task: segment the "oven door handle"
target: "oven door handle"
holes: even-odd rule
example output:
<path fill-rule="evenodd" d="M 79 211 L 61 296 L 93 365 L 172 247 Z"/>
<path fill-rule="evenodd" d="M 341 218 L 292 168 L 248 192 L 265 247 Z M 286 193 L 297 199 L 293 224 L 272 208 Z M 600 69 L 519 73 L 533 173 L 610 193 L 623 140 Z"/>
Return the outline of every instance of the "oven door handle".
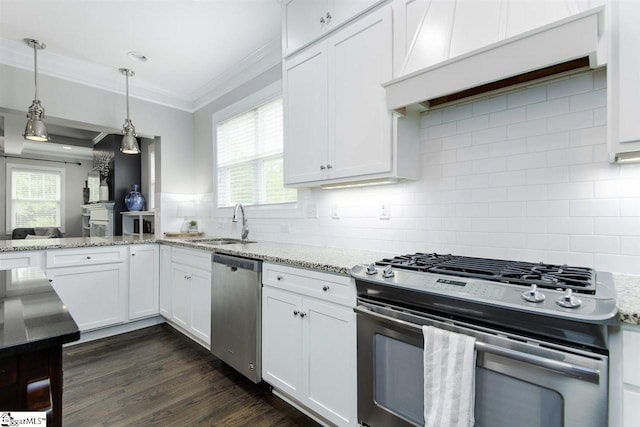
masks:
<path fill-rule="evenodd" d="M 600 371 L 557 360 L 506 348 L 489 344 L 476 340 L 475 345 L 476 350 L 482 352 L 489 353 L 529 364 L 559 373 L 568 376 L 596 383 L 599 383 L 600 377 Z M 374 317 L 380 320 L 392 323 L 405 328 L 414 330 L 422 333 L 422 326 L 371 311 L 358 305 L 354 310 L 357 314 Z M 439 322 L 431 322 L 436 324 Z"/>

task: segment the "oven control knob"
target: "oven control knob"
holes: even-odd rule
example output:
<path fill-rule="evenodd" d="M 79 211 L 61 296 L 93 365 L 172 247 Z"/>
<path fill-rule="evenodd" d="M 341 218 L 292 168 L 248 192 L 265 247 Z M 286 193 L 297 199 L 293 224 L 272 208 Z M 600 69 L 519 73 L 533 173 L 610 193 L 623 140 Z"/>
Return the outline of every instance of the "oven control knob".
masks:
<path fill-rule="evenodd" d="M 382 275 L 385 278 L 390 278 L 395 276 L 395 274 L 393 270 L 392 269 L 391 265 L 387 265 L 383 270 Z"/>
<path fill-rule="evenodd" d="M 526 291 L 522 294 L 522 298 L 526 300 L 527 301 L 535 303 L 543 302 L 545 299 L 545 295 L 538 291 L 537 290 L 537 286 L 536 284 L 532 284 L 530 290 Z"/>
<path fill-rule="evenodd" d="M 561 306 L 567 308 L 578 308 L 582 304 L 581 300 L 573 295 L 572 289 L 567 288 L 564 295 L 556 300 L 556 303 Z"/>
<path fill-rule="evenodd" d="M 375 263 L 372 263 L 367 266 L 366 273 L 369 275 L 373 275 L 377 274 L 377 269 Z"/>

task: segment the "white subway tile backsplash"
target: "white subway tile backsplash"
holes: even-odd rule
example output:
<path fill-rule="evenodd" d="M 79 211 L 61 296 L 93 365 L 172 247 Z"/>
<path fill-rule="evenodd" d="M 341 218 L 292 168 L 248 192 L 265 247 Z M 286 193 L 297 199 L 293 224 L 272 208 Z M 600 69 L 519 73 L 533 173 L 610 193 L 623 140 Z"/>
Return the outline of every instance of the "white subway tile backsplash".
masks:
<path fill-rule="evenodd" d="M 533 153 L 514 155 L 507 157 L 507 166 L 508 170 L 522 170 L 529 169 L 542 168 L 547 166 L 547 152 L 540 152 L 538 153 Z"/>
<path fill-rule="evenodd" d="M 455 206 L 455 216 L 462 217 L 470 217 L 474 218 L 487 217 L 489 209 L 489 203 L 458 203 L 452 206 Z"/>
<path fill-rule="evenodd" d="M 472 143 L 475 145 L 488 144 L 496 142 L 504 142 L 507 137 L 507 126 L 500 126 L 496 127 L 491 127 L 487 129 L 483 129 L 472 132 Z"/>
<path fill-rule="evenodd" d="M 547 118 L 547 129 L 549 133 L 553 133 L 557 132 L 566 131 L 583 128 L 588 128 L 594 126 L 593 114 L 593 110 L 587 110 Z"/>
<path fill-rule="evenodd" d="M 450 163 L 442 165 L 442 172 L 443 176 L 448 177 L 452 177 L 464 175 L 468 175 L 473 173 L 472 168 L 473 161 L 468 161 L 464 162 Z"/>
<path fill-rule="evenodd" d="M 620 169 L 618 165 L 614 165 L 607 163 L 594 163 L 591 164 L 571 166 L 569 170 L 569 178 L 571 182 L 586 181 L 595 181 L 614 180 L 620 178 Z"/>
<path fill-rule="evenodd" d="M 491 97 L 486 99 L 480 100 L 471 104 L 473 108 L 473 115 L 476 116 L 483 115 L 500 111 L 507 109 L 507 95 L 499 95 L 501 96 Z"/>
<path fill-rule="evenodd" d="M 472 108 L 472 104 L 465 104 L 447 109 L 442 112 L 442 122 L 450 122 L 465 119 L 472 117 L 473 113 Z"/>
<path fill-rule="evenodd" d="M 442 139 L 442 150 L 455 150 L 466 147 L 470 147 L 472 144 L 472 135 L 468 133 L 457 135 L 448 136 Z"/>
<path fill-rule="evenodd" d="M 529 120 L 538 119 L 548 117 L 552 117 L 568 113 L 569 111 L 569 98 L 559 98 L 551 100 L 528 105 L 526 107 L 526 118 Z"/>
<path fill-rule="evenodd" d="M 569 251 L 569 240 L 570 236 L 559 234 L 526 234 L 526 247 L 530 249 L 550 250 L 557 251 Z"/>
<path fill-rule="evenodd" d="M 489 115 L 483 115 L 481 116 L 475 116 L 471 118 L 459 120 L 457 123 L 457 132 L 459 133 L 472 132 L 489 128 Z"/>
<path fill-rule="evenodd" d="M 521 106 L 525 106 L 531 104 L 543 101 L 547 99 L 547 85 L 539 85 L 514 92 L 507 95 L 507 104 L 508 108 L 513 108 Z"/>
<path fill-rule="evenodd" d="M 547 185 L 525 185 L 523 186 L 516 186 L 508 188 L 508 201 L 519 201 L 542 200 L 547 200 Z"/>
<path fill-rule="evenodd" d="M 588 72 L 580 75 L 572 76 L 549 83 L 547 89 L 547 93 L 548 99 L 552 99 L 587 92 L 592 91 L 594 84 L 593 73 Z"/>
<path fill-rule="evenodd" d="M 472 165 L 472 172 L 476 174 L 497 173 L 507 170 L 507 161 L 505 157 L 493 157 L 489 158 L 477 160 L 473 160 Z"/>
<path fill-rule="evenodd" d="M 489 174 L 489 186 L 494 187 L 505 187 L 518 186 L 526 184 L 527 171 L 509 171 L 507 172 L 498 172 Z M 505 170 L 506 168 L 506 159 L 505 161 Z M 474 165 L 474 172 L 475 170 L 475 163 Z"/>
<path fill-rule="evenodd" d="M 538 119 L 536 120 L 530 120 L 525 122 L 519 123 L 511 124 L 507 126 L 507 135 L 508 139 L 514 139 L 539 135 L 543 135 L 547 133 L 547 119 Z"/>
<path fill-rule="evenodd" d="M 488 216 L 493 217 L 523 217 L 527 215 L 527 203 L 522 201 L 518 202 L 510 201 L 508 202 L 496 202 L 489 204 L 489 209 Z"/>
<path fill-rule="evenodd" d="M 616 254 L 620 254 L 620 241 L 619 237 L 615 236 L 585 235 L 572 235 L 570 238 L 570 248 L 572 251 L 581 252 Z"/>
<path fill-rule="evenodd" d="M 474 202 L 486 202 L 507 201 L 507 188 L 488 188 L 486 189 L 481 189 L 475 190 L 472 194 L 471 200 Z"/>
<path fill-rule="evenodd" d="M 621 255 L 632 255 L 636 256 L 640 255 L 640 237 L 620 237 L 620 251 Z"/>
<path fill-rule="evenodd" d="M 547 233 L 547 219 L 539 217 L 537 218 L 523 217 L 525 218 L 507 218 L 507 231 L 515 233 Z"/>
<path fill-rule="evenodd" d="M 421 115 L 421 122 L 420 124 L 421 128 L 425 128 L 434 126 L 442 124 L 443 120 L 442 119 L 442 111 L 431 111 Z"/>
<path fill-rule="evenodd" d="M 557 264 L 565 264 L 569 265 L 593 268 L 594 264 L 594 254 L 590 253 L 582 252 L 560 251 L 547 251 L 547 257 L 546 262 Z"/>
<path fill-rule="evenodd" d="M 594 219 L 590 217 L 558 217 L 554 218 L 548 218 L 547 224 L 549 233 L 558 234 L 572 234 L 587 235 L 594 234 Z"/>
<path fill-rule="evenodd" d="M 571 112 L 593 109 L 602 107 L 606 107 L 606 89 L 601 89 L 577 95 L 574 95 L 569 98 L 569 107 Z"/>
<path fill-rule="evenodd" d="M 622 274 L 639 275 L 640 273 L 640 264 L 638 261 L 637 256 L 621 255 L 612 255 L 604 253 L 596 253 L 594 259 L 594 265 L 597 270 L 615 272 Z"/>
<path fill-rule="evenodd" d="M 441 138 L 457 134 L 456 133 L 456 122 L 448 122 L 450 123 L 445 123 L 437 125 L 432 126 L 425 128 L 426 136 L 429 139 L 437 138 Z"/>
<path fill-rule="evenodd" d="M 526 138 L 517 138 L 519 139 L 507 140 L 503 140 L 489 144 L 489 153 L 491 157 L 506 156 L 518 154 L 522 154 L 526 152 Z"/>
<path fill-rule="evenodd" d="M 456 151 L 456 157 L 458 161 L 466 161 L 471 160 L 484 159 L 489 156 L 489 150 L 488 145 L 477 145 L 477 146 L 461 148 Z"/>
<path fill-rule="evenodd" d="M 625 199 L 620 201 L 620 215 L 625 216 L 640 217 L 640 198 L 636 199 Z"/>
<path fill-rule="evenodd" d="M 461 189 L 466 189 L 485 188 L 489 186 L 489 179 L 488 175 L 476 175 L 472 175 L 460 176 L 456 177 L 456 188 Z"/>
<path fill-rule="evenodd" d="M 515 108 L 494 112 L 489 115 L 489 125 L 491 128 L 501 126 L 522 122 L 526 120 L 526 108 L 524 107 Z"/>
<path fill-rule="evenodd" d="M 508 228 L 508 222 L 506 218 L 472 218 L 472 230 L 480 232 L 490 232 L 503 233 L 507 232 Z"/>
<path fill-rule="evenodd" d="M 595 183 L 595 198 L 617 198 L 640 197 L 640 181 L 637 179 L 619 179 L 621 180 L 609 181 L 601 181 Z"/>
<path fill-rule="evenodd" d="M 618 217 L 620 213 L 620 204 L 618 199 L 593 199 L 591 200 L 571 200 L 570 212 L 570 216 L 595 217 Z"/>
<path fill-rule="evenodd" d="M 594 195 L 594 186 L 592 182 L 578 182 L 574 183 L 551 184 L 547 186 L 547 190 L 548 198 L 551 200 L 560 200 L 583 199 L 592 199 Z"/>
<path fill-rule="evenodd" d="M 566 200 L 554 200 L 552 201 L 528 201 L 526 204 L 526 208 L 527 216 L 532 217 L 558 217 L 569 216 L 570 210 L 570 201 Z"/>
<path fill-rule="evenodd" d="M 596 234 L 620 236 L 640 236 L 640 218 L 634 217 L 613 217 L 609 218 L 594 218 L 594 229 Z"/>
<path fill-rule="evenodd" d="M 546 184 L 569 183 L 569 167 L 561 166 L 559 167 L 552 167 L 526 170 L 526 184 Z"/>
<path fill-rule="evenodd" d="M 522 233 L 517 233 L 497 232 L 495 233 L 488 233 L 488 245 L 495 247 L 504 248 L 526 248 L 526 234 Z"/>
<path fill-rule="evenodd" d="M 549 167 L 564 165 L 571 165 L 593 163 L 593 148 L 588 146 L 584 147 L 578 147 L 560 150 L 556 150 L 548 152 L 547 160 Z"/>
<path fill-rule="evenodd" d="M 558 150 L 566 148 L 569 146 L 569 139 L 570 135 L 569 132 L 558 132 L 560 133 L 541 135 L 526 138 L 526 148 L 527 152 L 536 152 Z"/>
<path fill-rule="evenodd" d="M 606 126 L 593 126 L 595 127 L 584 128 L 570 131 L 569 134 L 570 134 L 569 143 L 572 146 L 592 146 L 598 144 L 606 144 Z"/>
<path fill-rule="evenodd" d="M 607 122 L 607 108 L 605 107 L 599 107 L 601 108 L 594 109 L 593 112 L 593 125 L 596 126 L 605 126 Z"/>

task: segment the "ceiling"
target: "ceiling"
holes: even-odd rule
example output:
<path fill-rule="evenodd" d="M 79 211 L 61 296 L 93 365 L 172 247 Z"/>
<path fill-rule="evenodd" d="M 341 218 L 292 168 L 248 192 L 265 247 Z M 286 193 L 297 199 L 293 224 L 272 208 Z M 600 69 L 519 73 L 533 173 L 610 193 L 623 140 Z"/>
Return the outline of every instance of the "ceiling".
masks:
<path fill-rule="evenodd" d="M 124 92 L 124 77 L 118 72 L 118 68 L 131 68 L 136 74 L 130 81 L 131 96 L 192 112 L 228 91 L 239 74 L 257 73 L 277 64 L 280 59 L 280 4 L 279 0 L 41 0 L 0 0 L 0 63 L 33 70 L 33 52 L 22 40 L 26 38 L 38 39 L 47 45 L 46 49 L 38 52 L 38 72 L 114 91 Z M 131 51 L 140 52 L 149 59 L 145 62 L 132 61 L 126 54 Z"/>

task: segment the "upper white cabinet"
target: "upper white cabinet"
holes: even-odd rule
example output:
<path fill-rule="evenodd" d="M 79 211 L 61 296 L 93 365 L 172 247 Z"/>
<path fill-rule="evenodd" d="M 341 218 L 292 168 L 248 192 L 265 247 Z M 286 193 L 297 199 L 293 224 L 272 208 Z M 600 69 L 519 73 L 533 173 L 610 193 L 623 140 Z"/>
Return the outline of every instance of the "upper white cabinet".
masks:
<path fill-rule="evenodd" d="M 283 56 L 287 56 L 342 25 L 349 20 L 382 0 L 289 0 L 282 3 L 282 44 Z"/>
<path fill-rule="evenodd" d="M 283 74 L 285 124 L 285 186 L 313 186 L 342 182 L 372 180 L 392 177 L 417 178 L 417 137 L 397 140 L 405 123 L 418 120 L 417 114 L 401 117 L 387 110 L 384 90 L 380 84 L 392 78 L 392 52 L 393 30 L 391 5 L 374 12 L 334 33 L 321 42 L 284 61 Z"/>
<path fill-rule="evenodd" d="M 640 3 L 632 1 L 612 1 L 609 8 L 610 12 L 608 16 L 609 38 L 610 42 L 609 61 L 607 68 L 607 126 L 610 156 L 611 160 L 625 160 L 619 153 L 628 153 L 629 159 L 640 159 L 640 93 L 640 55 L 638 25 L 640 21 Z"/>

